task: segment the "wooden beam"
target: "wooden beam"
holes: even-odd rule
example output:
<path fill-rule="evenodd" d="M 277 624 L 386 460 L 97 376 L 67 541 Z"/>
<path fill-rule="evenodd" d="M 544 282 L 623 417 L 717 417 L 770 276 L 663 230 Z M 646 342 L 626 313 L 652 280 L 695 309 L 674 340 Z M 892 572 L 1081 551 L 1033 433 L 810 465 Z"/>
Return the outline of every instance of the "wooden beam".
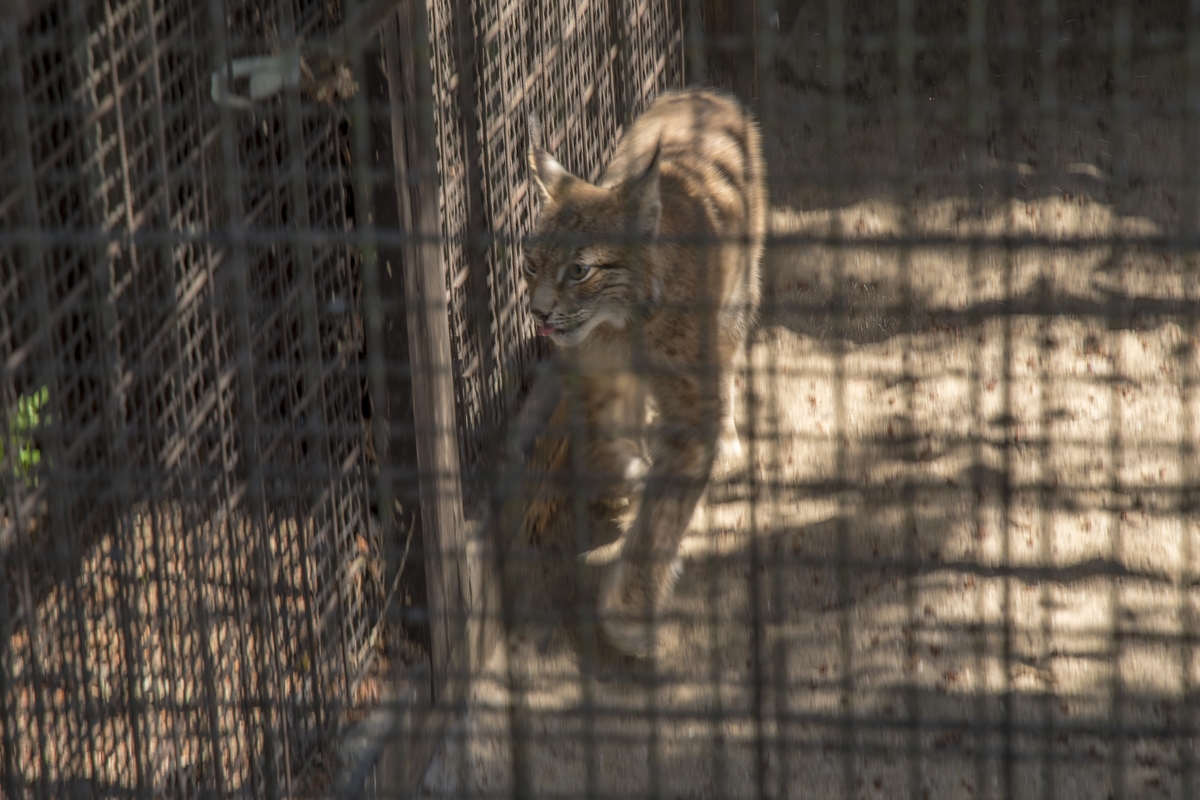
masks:
<path fill-rule="evenodd" d="M 374 169 L 392 171 L 394 186 L 373 187 L 372 208 L 377 225 L 396 228 L 411 235 L 403 245 L 379 248 L 379 299 L 384 310 L 382 348 L 387 373 L 385 395 L 373 411 L 387 420 L 387 441 L 377 443 L 383 477 L 397 488 L 396 476 L 411 473 L 414 450 L 419 483 L 420 526 L 431 643 L 430 661 L 423 668 L 390 675 L 384 703 L 375 710 L 365 731 L 348 731 L 346 743 L 362 740 L 348 755 L 353 762 L 343 796 L 361 796 L 365 776 L 371 775 L 379 796 L 412 796 L 467 689 L 469 673 L 462 626 L 470 608 L 461 577 L 466 552 L 446 284 L 439 245 L 438 176 L 433 131 L 429 67 L 430 46 L 424 2 L 404 2 L 380 28 L 382 84 L 367 86 L 372 103 L 386 103 L 387 119 L 373 120 Z M 412 424 L 412 438 L 401 433 Z"/>
<path fill-rule="evenodd" d="M 382 350 L 387 367 L 386 396 L 374 411 L 387 419 L 388 441 L 377 443 L 386 480 L 411 469 L 413 448 L 419 477 L 420 523 L 424 557 L 431 644 L 429 671 L 396 676 L 390 697 L 355 736 L 363 741 L 351 748 L 354 765 L 344 777 L 347 796 L 357 796 L 368 773 L 383 796 L 409 796 L 415 790 L 450 720 L 464 709 L 469 683 L 483 668 L 501 638 L 503 617 L 491 522 L 467 522 L 463 512 L 447 284 L 440 243 L 439 182 L 433 118 L 429 27 L 425 2 L 408 0 L 381 26 L 382 86 L 367 87 L 375 103 L 386 103 L 388 120 L 374 125 L 375 169 L 392 170 L 395 196 L 380 186 L 371 200 L 377 226 L 396 227 L 410 235 L 400 247 L 380 247 L 379 285 L 384 312 Z M 407 426 L 410 398 L 412 439 L 400 434 Z M 428 675 L 428 691 L 415 688 Z"/>
<path fill-rule="evenodd" d="M 446 280 L 441 255 L 438 210 L 438 179 L 429 76 L 429 42 L 424 3 L 408 2 L 399 10 L 399 27 L 385 26 L 383 33 L 384 65 L 389 84 L 393 160 L 400 226 L 412 237 L 402 249 L 402 264 L 383 271 L 381 284 L 389 294 L 403 285 L 403 305 L 407 322 L 412 391 L 414 430 L 420 486 L 421 514 L 432 646 L 433 700 L 439 701 L 455 649 L 460 645 L 469 603 L 469 589 L 463 582 L 468 534 L 463 516 Z"/>

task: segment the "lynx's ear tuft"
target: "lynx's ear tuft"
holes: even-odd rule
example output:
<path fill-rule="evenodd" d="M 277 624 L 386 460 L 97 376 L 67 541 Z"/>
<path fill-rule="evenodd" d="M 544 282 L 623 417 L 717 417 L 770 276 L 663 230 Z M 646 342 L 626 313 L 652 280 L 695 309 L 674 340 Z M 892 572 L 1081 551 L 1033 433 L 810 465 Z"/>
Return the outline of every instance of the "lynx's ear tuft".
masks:
<path fill-rule="evenodd" d="M 657 233 L 662 209 L 659 186 L 660 182 L 661 140 L 656 146 L 648 164 L 641 174 L 628 180 L 622 187 L 630 214 L 637 219 L 637 228 L 641 233 L 652 235 Z"/>
<path fill-rule="evenodd" d="M 563 166 L 546 151 L 543 145 L 543 133 L 540 121 L 536 115 L 529 115 L 529 146 L 528 157 L 531 177 L 538 190 L 543 202 L 548 202 L 560 196 L 565 188 L 575 179 Z"/>

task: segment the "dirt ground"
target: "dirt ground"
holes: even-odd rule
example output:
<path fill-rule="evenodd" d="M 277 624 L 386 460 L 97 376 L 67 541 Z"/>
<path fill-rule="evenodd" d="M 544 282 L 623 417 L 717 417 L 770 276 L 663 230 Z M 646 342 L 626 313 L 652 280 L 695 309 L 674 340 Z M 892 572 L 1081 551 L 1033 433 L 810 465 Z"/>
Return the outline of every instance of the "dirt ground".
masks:
<path fill-rule="evenodd" d="M 988 47 L 981 91 L 974 91 L 967 52 L 925 49 L 909 83 L 926 106 L 896 115 L 895 51 L 848 53 L 846 77 L 854 107 L 841 134 L 831 126 L 819 37 L 827 23 L 806 5 L 780 14 L 781 45 L 764 94 L 763 116 L 775 207 L 767 266 L 767 302 L 741 385 L 744 460 L 720 464 L 685 546 L 687 563 L 650 660 L 617 657 L 575 622 L 571 589 L 531 567 L 528 609 L 549 611 L 517 628 L 472 692 L 468 711 L 440 748 L 421 788 L 427 797 L 509 793 L 515 785 L 545 796 L 960 798 L 1180 798 L 1197 796 L 1196 631 L 1200 537 L 1194 511 L 1200 356 L 1195 258 L 1166 237 L 1192 229 L 1183 118 L 1188 63 L 1172 10 L 1160 3 L 1132 12 L 1129 61 L 1104 48 L 1064 45 L 1044 78 L 1039 17 L 1001 8 L 986 19 L 989 43 L 1015 31 L 1028 37 L 1025 50 Z M 1077 44 L 1123 28 L 1119 15 L 1063 0 L 1057 30 Z M 917 14 L 917 34 L 967 34 L 967 6 L 947 1 Z M 864 35 L 894 29 L 896 20 L 851 3 L 844 14 Z M 848 182 L 830 185 L 830 168 Z"/>

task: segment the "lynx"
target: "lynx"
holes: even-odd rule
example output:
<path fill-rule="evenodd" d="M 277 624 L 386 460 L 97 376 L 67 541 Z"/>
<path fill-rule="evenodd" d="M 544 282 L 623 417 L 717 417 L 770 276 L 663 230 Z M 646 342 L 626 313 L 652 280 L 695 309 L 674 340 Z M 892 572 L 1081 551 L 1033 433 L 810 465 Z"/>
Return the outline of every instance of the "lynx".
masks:
<path fill-rule="evenodd" d="M 586 433 L 582 454 L 587 473 L 608 486 L 641 488 L 613 565 L 602 578 L 597 596 L 602 628 L 618 650 L 641 656 L 651 648 L 655 615 L 673 591 L 680 568 L 679 549 L 685 530 L 709 479 L 718 449 L 741 453 L 734 421 L 733 362 L 743 347 L 760 299 L 759 269 L 767 213 L 759 129 L 734 100 L 711 91 L 693 90 L 664 94 L 627 129 L 598 185 L 572 175 L 545 149 L 536 119 L 531 119 L 529 159 L 532 180 L 543 207 L 525 251 L 523 268 L 528 302 L 540 335 L 550 338 L 570 373 L 577 376 Z M 657 412 L 649 429 L 646 425 L 648 401 Z"/>

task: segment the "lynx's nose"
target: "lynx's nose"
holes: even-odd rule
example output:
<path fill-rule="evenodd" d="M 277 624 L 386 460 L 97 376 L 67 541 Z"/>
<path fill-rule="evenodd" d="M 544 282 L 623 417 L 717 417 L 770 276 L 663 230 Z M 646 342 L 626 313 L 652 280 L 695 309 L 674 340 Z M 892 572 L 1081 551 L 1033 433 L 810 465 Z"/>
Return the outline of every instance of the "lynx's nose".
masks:
<path fill-rule="evenodd" d="M 533 316 L 539 324 L 546 324 L 554 305 L 554 300 L 551 293 L 542 291 L 539 286 L 539 290 L 534 292 L 530 300 L 529 306 Z"/>
<path fill-rule="evenodd" d="M 548 313 L 535 309 L 531 309 L 536 325 L 538 335 L 543 336 L 549 335 L 554 332 L 553 327 L 548 325 Z"/>
<path fill-rule="evenodd" d="M 555 297 L 553 288 L 544 281 L 534 287 L 529 298 L 529 306 L 538 328 L 539 335 L 547 335 L 551 331 L 548 323 L 548 319 L 555 305 Z"/>

